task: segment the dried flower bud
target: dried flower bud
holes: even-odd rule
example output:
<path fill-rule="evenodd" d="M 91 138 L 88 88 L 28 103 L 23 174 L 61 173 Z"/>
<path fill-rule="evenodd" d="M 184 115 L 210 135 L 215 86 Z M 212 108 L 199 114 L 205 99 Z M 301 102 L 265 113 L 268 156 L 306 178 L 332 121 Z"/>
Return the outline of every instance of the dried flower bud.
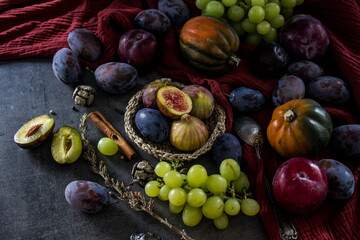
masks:
<path fill-rule="evenodd" d="M 148 162 L 145 160 L 143 160 L 143 161 L 135 163 L 133 166 L 132 173 L 133 182 L 131 183 L 137 183 L 142 186 L 145 186 L 147 182 L 151 181 L 156 179 L 156 175 L 154 171 L 154 167 Z"/>
<path fill-rule="evenodd" d="M 73 99 L 75 100 L 75 104 L 79 105 L 80 106 L 90 106 L 93 102 L 95 97 L 95 93 L 96 93 L 95 89 L 90 86 L 84 85 L 81 85 L 77 86 L 73 93 Z"/>

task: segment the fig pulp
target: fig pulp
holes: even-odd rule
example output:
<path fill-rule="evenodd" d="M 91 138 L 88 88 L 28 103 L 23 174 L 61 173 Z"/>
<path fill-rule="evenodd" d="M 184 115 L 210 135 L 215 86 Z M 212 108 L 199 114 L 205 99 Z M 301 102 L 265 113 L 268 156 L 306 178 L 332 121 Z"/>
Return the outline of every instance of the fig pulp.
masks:
<path fill-rule="evenodd" d="M 178 119 L 183 115 L 191 112 L 192 108 L 192 101 L 189 95 L 177 88 L 172 86 L 166 86 L 164 87 L 163 87 L 158 90 L 156 102 L 159 109 L 164 115 L 172 119 Z"/>
<path fill-rule="evenodd" d="M 173 146 L 178 149 L 182 151 L 192 151 L 196 150 L 200 148 L 205 144 L 207 140 L 209 135 L 207 127 L 200 119 L 192 116 L 188 114 L 184 114 L 179 120 L 173 122 L 170 132 L 170 141 Z"/>
<path fill-rule="evenodd" d="M 197 117 L 202 120 L 206 120 L 209 116 L 210 117 L 213 112 L 215 107 L 215 103 L 214 98 L 212 94 L 209 90 L 204 87 L 196 85 L 188 85 L 190 86 L 186 86 L 181 90 L 186 93 L 190 96 L 190 97 L 192 101 L 192 109 L 190 113 L 193 116 Z"/>
<path fill-rule="evenodd" d="M 14 140 L 20 147 L 29 149 L 34 148 L 42 144 L 51 134 L 54 128 L 55 124 L 54 119 L 47 115 L 42 115 L 32 119 L 26 123 L 18 130 L 14 136 Z"/>

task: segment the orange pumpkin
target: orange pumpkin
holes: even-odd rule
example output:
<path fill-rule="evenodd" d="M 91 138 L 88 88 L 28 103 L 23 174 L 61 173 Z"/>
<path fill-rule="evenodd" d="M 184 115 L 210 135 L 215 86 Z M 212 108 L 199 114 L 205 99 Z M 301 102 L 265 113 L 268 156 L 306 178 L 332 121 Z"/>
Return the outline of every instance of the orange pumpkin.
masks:
<path fill-rule="evenodd" d="M 207 16 L 197 16 L 187 21 L 182 28 L 180 35 L 180 49 L 185 59 L 195 68 L 206 73 L 223 73 L 231 66 L 237 66 L 240 60 L 235 54 L 238 50 L 239 46 L 239 37 L 232 27 L 219 19 Z"/>
<path fill-rule="evenodd" d="M 315 101 L 311 99 L 295 99 L 277 107 L 273 112 L 272 118 L 267 129 L 267 137 L 270 144 L 280 155 L 287 158 L 305 156 L 317 153 L 325 148 L 329 142 L 333 127 L 330 115 Z"/>

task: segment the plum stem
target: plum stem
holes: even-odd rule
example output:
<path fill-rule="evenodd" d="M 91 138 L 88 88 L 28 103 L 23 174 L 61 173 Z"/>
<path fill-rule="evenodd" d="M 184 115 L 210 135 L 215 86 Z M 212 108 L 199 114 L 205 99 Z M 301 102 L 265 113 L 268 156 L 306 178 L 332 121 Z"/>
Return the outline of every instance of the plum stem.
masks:
<path fill-rule="evenodd" d="M 224 92 L 222 92 L 223 95 L 229 98 L 231 98 L 231 95 L 228 94 Z"/>
<path fill-rule="evenodd" d="M 88 71 L 94 74 L 94 71 L 87 66 L 86 69 Z"/>

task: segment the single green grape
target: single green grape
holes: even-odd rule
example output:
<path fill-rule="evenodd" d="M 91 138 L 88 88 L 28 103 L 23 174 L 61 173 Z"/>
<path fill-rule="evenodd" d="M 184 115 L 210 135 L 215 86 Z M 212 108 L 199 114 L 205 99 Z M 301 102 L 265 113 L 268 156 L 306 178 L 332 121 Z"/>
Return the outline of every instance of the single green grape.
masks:
<path fill-rule="evenodd" d="M 226 192 L 228 185 L 228 183 L 226 179 L 222 176 L 218 174 L 213 174 L 208 177 L 206 184 L 207 189 L 211 192 L 216 195 Z"/>
<path fill-rule="evenodd" d="M 205 217 L 210 219 L 214 219 L 220 217 L 223 212 L 224 207 L 224 203 L 221 197 L 217 196 L 212 196 L 208 198 L 205 203 L 202 207 L 202 212 Z"/>
<path fill-rule="evenodd" d="M 281 0 L 280 3 L 281 6 L 287 8 L 292 8 L 296 6 L 297 0 Z"/>
<path fill-rule="evenodd" d="M 186 204 L 184 208 L 182 213 L 182 217 L 183 223 L 187 226 L 191 227 L 195 226 L 199 224 L 201 220 L 203 215 L 201 209 L 202 208 L 190 206 L 189 204 Z"/>
<path fill-rule="evenodd" d="M 238 214 L 240 211 L 240 206 L 241 206 L 238 200 L 234 198 L 229 198 L 231 199 L 226 200 L 224 206 L 224 212 L 230 216 L 234 216 Z"/>
<path fill-rule="evenodd" d="M 175 170 L 171 170 L 171 171 L 166 172 L 163 178 L 164 181 L 166 185 L 170 188 L 177 188 L 181 186 L 182 186 L 183 180 L 183 179 L 180 173 Z"/>
<path fill-rule="evenodd" d="M 227 11 L 227 15 L 230 20 L 235 22 L 239 22 L 240 21 L 244 18 L 245 14 L 245 10 L 241 7 L 237 5 L 233 5 L 235 6 L 231 6 Z"/>
<path fill-rule="evenodd" d="M 156 165 L 154 170 L 157 176 L 161 177 L 165 177 L 164 176 L 167 172 L 171 170 L 171 166 L 168 162 L 162 161 L 160 162 Z"/>
<path fill-rule="evenodd" d="M 221 0 L 222 4 L 226 7 L 230 7 L 236 5 L 237 1 L 238 0 Z"/>
<path fill-rule="evenodd" d="M 246 36 L 245 41 L 245 43 L 252 46 L 258 46 L 260 45 L 262 41 L 262 36 L 257 33 L 250 33 Z"/>
<path fill-rule="evenodd" d="M 265 11 L 262 7 L 258 6 L 252 6 L 248 12 L 248 16 L 249 20 L 253 23 L 258 23 L 262 21 L 265 17 Z"/>
<path fill-rule="evenodd" d="M 202 166 L 198 164 L 196 165 L 191 166 L 187 173 L 187 181 L 189 186 L 193 188 L 198 187 L 200 187 L 205 184 L 208 177 L 206 169 Z"/>
<path fill-rule="evenodd" d="M 238 36 L 242 36 L 246 33 L 245 32 L 242 27 L 242 23 L 240 22 L 231 22 L 231 25 L 237 34 Z"/>
<path fill-rule="evenodd" d="M 187 194 L 187 202 L 190 206 L 195 207 L 200 207 L 205 203 L 207 199 L 207 195 L 202 189 L 198 188 L 192 188 Z"/>
<path fill-rule="evenodd" d="M 265 35 L 269 33 L 271 29 L 271 24 L 267 21 L 263 21 L 259 23 L 258 23 L 256 27 L 258 33 L 262 35 Z"/>
<path fill-rule="evenodd" d="M 243 193 L 244 189 L 247 190 L 249 189 L 250 185 L 250 183 L 247 176 L 244 172 L 240 171 L 240 174 L 238 178 L 234 180 L 234 188 L 236 193 Z"/>
<path fill-rule="evenodd" d="M 145 186 L 145 193 L 150 197 L 157 197 L 159 195 L 160 189 L 160 184 L 159 182 L 154 180 L 155 181 L 149 181 Z"/>
<path fill-rule="evenodd" d="M 215 219 L 213 219 L 213 222 L 216 228 L 221 230 L 226 229 L 229 223 L 229 221 L 228 216 L 224 213 L 222 213 L 220 217 Z"/>
<path fill-rule="evenodd" d="M 205 9 L 207 4 L 212 0 L 196 0 L 195 3 L 196 7 L 201 10 Z"/>
<path fill-rule="evenodd" d="M 169 208 L 170 212 L 175 213 L 173 214 L 177 214 L 181 212 L 184 208 L 185 204 L 184 204 L 180 206 L 176 206 L 172 205 L 169 201 Z"/>
<path fill-rule="evenodd" d="M 285 20 L 283 15 L 279 15 L 270 20 L 270 22 L 271 26 L 275 28 L 279 28 L 284 25 Z"/>
<path fill-rule="evenodd" d="M 251 0 L 251 5 L 254 6 L 258 6 L 263 7 L 265 4 L 265 0 Z"/>
<path fill-rule="evenodd" d="M 245 18 L 242 22 L 242 28 L 245 32 L 250 33 L 255 33 L 256 31 L 256 24 L 251 22 L 250 22 L 249 18 Z"/>
<path fill-rule="evenodd" d="M 259 212 L 260 208 L 260 207 L 257 201 L 251 198 L 247 198 L 243 200 L 242 199 L 241 206 L 241 210 L 245 215 L 250 216 L 254 216 Z"/>
<path fill-rule="evenodd" d="M 281 11 L 280 12 L 283 16 L 288 17 L 292 16 L 293 14 L 293 8 L 289 8 L 281 7 Z"/>
<path fill-rule="evenodd" d="M 263 36 L 264 41 L 267 43 L 272 42 L 276 42 L 278 35 L 277 36 L 277 31 L 276 29 L 272 27 L 269 33 Z"/>
<path fill-rule="evenodd" d="M 220 2 L 216 1 L 211 1 L 206 5 L 205 12 L 206 15 L 218 18 L 220 18 L 224 15 L 225 9 L 224 5 Z"/>
<path fill-rule="evenodd" d="M 159 196 L 158 194 L 159 199 L 163 201 L 167 201 L 169 200 L 168 196 L 171 189 L 172 188 L 170 188 L 165 184 L 160 188 L 159 192 Z"/>
<path fill-rule="evenodd" d="M 99 140 L 97 147 L 100 153 L 107 156 L 111 156 L 117 153 L 118 149 L 118 145 L 111 139 L 107 137 L 104 137 Z"/>
<path fill-rule="evenodd" d="M 266 20 L 270 20 L 279 15 L 281 9 L 279 5 L 275 3 L 269 3 L 264 6 L 265 14 L 265 18 Z"/>
<path fill-rule="evenodd" d="M 219 168 L 220 172 L 220 175 L 224 177 L 228 182 L 232 181 L 239 177 L 240 173 L 240 167 L 238 163 L 233 159 L 231 159 L 229 158 L 222 161 Z"/>
<path fill-rule="evenodd" d="M 180 206 L 185 204 L 186 202 L 186 197 L 187 195 L 184 189 L 177 187 L 179 188 L 174 188 L 170 190 L 168 195 L 169 201 L 172 205 L 176 206 Z"/>

